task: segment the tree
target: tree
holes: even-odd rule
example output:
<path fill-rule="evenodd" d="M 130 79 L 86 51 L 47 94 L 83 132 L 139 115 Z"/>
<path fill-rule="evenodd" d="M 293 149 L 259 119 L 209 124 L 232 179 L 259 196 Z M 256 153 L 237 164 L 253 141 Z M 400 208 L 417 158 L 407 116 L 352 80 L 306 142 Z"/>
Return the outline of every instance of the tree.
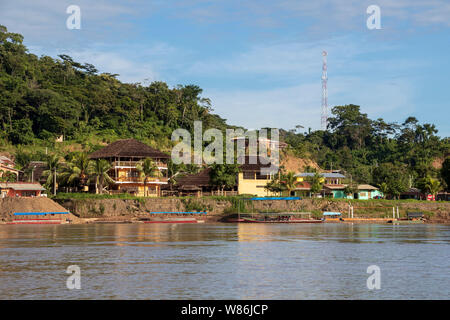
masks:
<path fill-rule="evenodd" d="M 215 186 L 223 192 L 225 188 L 230 188 L 236 185 L 237 174 L 239 173 L 239 169 L 238 165 L 234 164 L 212 164 L 210 167 L 210 181 L 211 185 Z"/>
<path fill-rule="evenodd" d="M 347 185 L 346 185 L 343 191 L 346 196 L 351 195 L 353 196 L 358 190 L 357 185 L 356 185 L 352 183 Z"/>
<path fill-rule="evenodd" d="M 423 191 L 427 192 L 427 193 L 435 196 L 441 189 L 441 185 L 439 181 L 439 180 L 428 177 L 429 178 L 426 178 L 424 183 L 423 186 Z"/>
<path fill-rule="evenodd" d="M 103 159 L 98 159 L 90 163 L 91 169 L 90 167 L 91 178 L 93 178 L 95 182 L 96 193 L 98 193 L 102 194 L 103 192 L 103 187 L 105 183 L 109 184 L 114 182 L 110 176 L 109 177 L 108 171 L 110 170 L 111 166 L 107 160 Z"/>
<path fill-rule="evenodd" d="M 383 194 L 384 197 L 388 192 L 389 191 L 388 186 L 386 182 L 382 182 L 379 187 L 379 189 Z"/>
<path fill-rule="evenodd" d="M 145 158 L 142 164 L 138 164 L 136 167 L 140 174 L 144 179 L 144 196 L 147 196 L 146 189 L 146 185 L 148 181 L 148 178 L 153 177 L 160 177 L 161 173 L 157 166 L 153 161 L 153 160 L 149 158 Z"/>
<path fill-rule="evenodd" d="M 278 174 L 277 176 L 273 176 L 271 180 L 268 182 L 267 183 L 265 187 L 266 190 L 271 192 L 280 194 L 285 190 L 285 186 L 280 183 L 280 180 Z"/>
<path fill-rule="evenodd" d="M 17 179 L 17 175 L 12 172 L 8 171 L 0 170 L 0 182 L 15 182 Z"/>
<path fill-rule="evenodd" d="M 450 157 L 447 157 L 443 163 L 441 170 L 441 175 L 447 187 L 447 189 L 450 188 Z"/>
<path fill-rule="evenodd" d="M 60 157 L 56 154 L 54 154 L 47 157 L 47 170 L 43 171 L 43 175 L 46 179 L 45 187 L 48 188 L 52 187 L 53 191 L 53 195 L 56 195 L 57 181 L 58 171 L 61 167 Z"/>
<path fill-rule="evenodd" d="M 310 193 L 314 195 L 320 193 L 323 187 L 323 179 L 322 175 L 317 172 L 312 176 L 310 176 L 306 177 L 306 181 L 310 183 Z"/>
<path fill-rule="evenodd" d="M 62 169 L 60 176 L 60 181 L 67 185 L 74 185 L 77 187 L 84 187 L 87 183 L 89 174 L 90 164 L 91 162 L 88 157 L 87 153 L 81 152 L 73 155 L 71 161 L 66 164 Z"/>
<path fill-rule="evenodd" d="M 291 191 L 295 189 L 296 187 L 297 178 L 295 177 L 295 173 L 293 172 L 287 172 L 289 173 L 287 173 L 281 175 L 280 184 L 285 188 L 283 189 L 288 191 L 288 195 L 291 195 Z"/>

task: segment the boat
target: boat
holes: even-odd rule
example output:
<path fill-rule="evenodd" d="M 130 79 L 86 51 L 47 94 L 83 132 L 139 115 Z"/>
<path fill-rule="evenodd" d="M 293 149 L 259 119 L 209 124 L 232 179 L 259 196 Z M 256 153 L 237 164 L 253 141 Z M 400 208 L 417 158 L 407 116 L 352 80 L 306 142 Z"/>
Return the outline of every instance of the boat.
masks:
<path fill-rule="evenodd" d="M 144 223 L 204 223 L 204 221 L 202 220 L 198 220 L 194 218 L 175 218 L 157 219 L 144 218 L 139 221 L 142 221 Z"/>
<path fill-rule="evenodd" d="M 287 213 L 261 213 L 255 214 L 249 217 L 248 216 L 240 217 L 241 221 L 238 222 L 249 223 L 322 223 L 324 219 L 317 219 L 311 218 L 311 213 L 307 212 L 291 213 Z M 305 219 L 304 216 L 308 216 Z"/>
<path fill-rule="evenodd" d="M 22 224 L 60 224 L 65 223 L 60 220 L 56 219 L 15 219 L 10 222 L 5 223 L 8 224 L 15 225 Z"/>
<path fill-rule="evenodd" d="M 250 214 L 235 214 L 225 217 L 223 221 L 225 222 L 234 223 L 244 222 L 244 218 L 250 218 L 253 216 Z"/>

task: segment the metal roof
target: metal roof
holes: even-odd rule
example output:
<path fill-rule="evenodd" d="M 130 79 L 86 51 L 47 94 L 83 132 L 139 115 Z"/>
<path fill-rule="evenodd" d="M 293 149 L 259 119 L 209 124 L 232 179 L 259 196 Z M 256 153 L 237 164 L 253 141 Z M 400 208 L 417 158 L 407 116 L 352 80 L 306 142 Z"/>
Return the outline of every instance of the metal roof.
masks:
<path fill-rule="evenodd" d="M 358 185 L 358 190 L 377 190 L 379 189 L 371 185 L 367 184 L 361 184 L 363 185 Z"/>
<path fill-rule="evenodd" d="M 329 216 L 340 215 L 342 214 L 339 212 L 323 212 L 324 217 L 325 216 Z"/>
<path fill-rule="evenodd" d="M 11 189 L 19 191 L 44 191 L 45 189 L 38 183 L 27 183 L 21 182 L 17 183 L 11 182 L 7 182 L 9 183 L 0 183 L 0 189 Z"/>

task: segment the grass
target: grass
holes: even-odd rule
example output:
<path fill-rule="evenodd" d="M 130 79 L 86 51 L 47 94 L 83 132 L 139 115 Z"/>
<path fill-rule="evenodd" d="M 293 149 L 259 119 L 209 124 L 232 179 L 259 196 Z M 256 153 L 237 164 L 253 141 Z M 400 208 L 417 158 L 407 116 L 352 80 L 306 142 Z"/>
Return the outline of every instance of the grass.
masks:
<path fill-rule="evenodd" d="M 424 200 L 407 199 L 397 200 L 373 199 L 369 200 L 351 199 L 318 198 L 302 198 L 302 200 L 306 200 L 310 199 L 315 202 L 343 202 L 355 204 L 365 204 L 366 207 L 374 204 L 383 205 L 391 207 L 397 204 L 406 203 L 449 203 L 446 201 L 434 201 L 432 202 Z M 105 194 L 81 193 L 57 193 L 57 196 L 48 195 L 53 199 L 61 199 L 65 200 L 72 199 L 128 199 L 135 200 L 144 199 L 144 197 L 134 196 L 126 193 L 113 195 Z M 249 198 L 249 195 L 239 195 L 235 196 L 202 196 L 204 197 L 189 196 L 175 197 L 178 199 L 195 199 L 199 200 L 204 199 L 209 199 L 221 201 L 228 201 L 233 202 L 237 200 L 242 200 L 244 201 Z M 164 198 L 171 198 L 169 197 L 161 197 Z"/>
<path fill-rule="evenodd" d="M 57 200 L 68 200 L 89 199 L 116 199 L 137 200 L 142 200 L 143 198 L 144 197 L 139 197 L 128 194 L 119 194 L 115 195 L 103 194 L 81 193 L 59 193 L 55 196 L 50 196 L 52 199 Z"/>

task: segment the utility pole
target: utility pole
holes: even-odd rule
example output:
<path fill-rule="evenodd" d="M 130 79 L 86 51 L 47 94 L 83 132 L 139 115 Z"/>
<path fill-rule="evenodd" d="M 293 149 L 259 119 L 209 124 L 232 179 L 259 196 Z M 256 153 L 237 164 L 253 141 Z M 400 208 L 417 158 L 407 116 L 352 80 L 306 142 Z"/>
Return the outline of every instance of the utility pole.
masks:
<path fill-rule="evenodd" d="M 328 101 L 327 80 L 328 80 L 327 73 L 327 52 L 323 50 L 322 54 L 323 58 L 322 77 L 322 97 L 321 118 L 321 130 L 325 131 L 327 130 L 328 108 Z"/>

